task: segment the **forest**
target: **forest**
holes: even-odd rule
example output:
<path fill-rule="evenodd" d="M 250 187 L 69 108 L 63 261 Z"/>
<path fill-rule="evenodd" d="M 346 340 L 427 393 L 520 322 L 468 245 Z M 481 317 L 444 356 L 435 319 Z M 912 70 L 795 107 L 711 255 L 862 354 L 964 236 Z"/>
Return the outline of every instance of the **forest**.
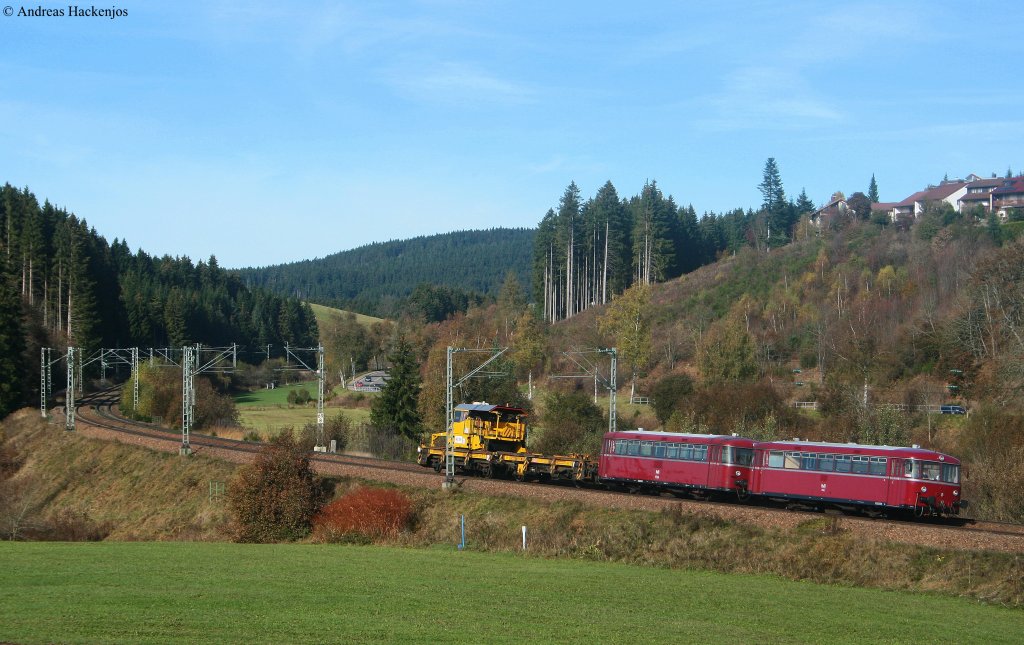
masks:
<path fill-rule="evenodd" d="M 0 416 L 38 396 L 40 346 L 63 350 L 71 344 L 88 354 L 102 347 L 177 347 L 193 343 L 221 346 L 236 343 L 255 348 L 287 343 L 308 347 L 319 342 L 316 322 L 310 307 L 298 300 L 247 287 L 237 276 L 220 268 L 215 257 L 194 263 L 187 257 L 152 256 L 140 249 L 133 254 L 126 241 L 117 239 L 110 243 L 84 220 L 44 199 L 42 206 L 29 188 L 19 189 L 7 184 L 0 188 L 0 237 L 2 260 L 0 270 Z"/>
<path fill-rule="evenodd" d="M 814 204 L 803 190 L 795 201 L 786 199 L 780 171 L 773 158 L 765 163 L 763 182 L 758 186 L 765 200 L 760 210 L 737 208 L 725 213 L 704 212 L 699 219 L 692 205 L 680 206 L 671 195 L 665 196 L 656 181 L 647 182 L 639 194 L 627 199 L 620 198 L 613 184 L 607 181 L 593 197 L 584 201 L 574 181 L 566 188 L 556 209 L 549 209 L 540 223 L 533 250 L 532 277 L 533 300 L 542 305 L 543 320 L 554 321 L 568 318 L 592 306 L 606 303 L 633 284 L 663 282 L 687 273 L 747 246 L 764 249 L 780 246 L 790 241 L 800 219 L 815 211 Z M 870 215 L 869 201 L 862 215 Z"/>
<path fill-rule="evenodd" d="M 372 244 L 321 258 L 268 267 L 240 269 L 237 273 L 246 285 L 338 308 L 384 318 L 398 318 L 404 313 L 410 299 L 418 290 L 420 302 L 434 301 L 426 305 L 428 320 L 437 310 L 438 301 L 445 308 L 439 319 L 485 297 L 494 298 L 510 271 L 524 283 L 529 280 L 531 251 L 535 234 L 533 229 L 496 228 L 488 230 L 454 232 Z"/>

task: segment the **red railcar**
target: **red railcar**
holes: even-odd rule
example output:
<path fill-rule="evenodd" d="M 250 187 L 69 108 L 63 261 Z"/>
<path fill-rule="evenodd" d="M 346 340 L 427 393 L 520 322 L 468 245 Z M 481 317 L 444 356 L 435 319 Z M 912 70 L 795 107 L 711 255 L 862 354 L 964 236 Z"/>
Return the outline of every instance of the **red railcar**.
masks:
<path fill-rule="evenodd" d="M 598 477 L 601 482 L 613 485 L 618 484 L 674 492 L 705 493 L 715 491 L 733 492 L 742 499 L 746 498 L 750 479 L 750 467 L 755 454 L 753 440 L 735 436 L 636 431 L 609 432 L 605 434 L 598 469 Z"/>
<path fill-rule="evenodd" d="M 752 494 L 778 500 L 804 502 L 814 506 L 826 506 L 873 511 L 897 510 L 918 515 L 958 515 L 963 504 L 960 495 L 960 461 L 954 457 L 915 446 L 910 448 L 851 444 L 820 443 L 799 441 L 756 442 L 749 489 Z"/>

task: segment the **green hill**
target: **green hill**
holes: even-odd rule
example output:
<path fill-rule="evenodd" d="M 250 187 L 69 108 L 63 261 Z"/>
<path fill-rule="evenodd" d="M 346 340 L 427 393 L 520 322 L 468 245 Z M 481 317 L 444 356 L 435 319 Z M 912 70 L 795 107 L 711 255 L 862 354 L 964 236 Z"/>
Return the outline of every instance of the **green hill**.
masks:
<path fill-rule="evenodd" d="M 514 273 L 523 285 L 529 284 L 531 255 L 535 229 L 497 229 L 455 232 L 373 244 L 316 259 L 264 267 L 239 269 L 238 274 L 249 287 L 259 286 L 279 294 L 286 294 L 322 304 L 382 317 L 394 317 L 407 297 L 423 283 L 486 296 L 496 296 L 509 273 Z"/>

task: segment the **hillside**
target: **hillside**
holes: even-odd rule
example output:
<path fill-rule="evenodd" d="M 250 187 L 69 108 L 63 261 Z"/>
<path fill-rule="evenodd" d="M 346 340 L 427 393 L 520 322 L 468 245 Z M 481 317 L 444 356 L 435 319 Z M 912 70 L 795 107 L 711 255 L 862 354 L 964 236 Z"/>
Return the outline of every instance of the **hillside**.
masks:
<path fill-rule="evenodd" d="M 40 348 L 52 348 L 56 357 L 71 344 L 87 362 L 100 348 L 163 347 L 197 343 L 219 346 L 235 343 L 250 347 L 287 344 L 303 346 L 315 343 L 317 331 L 312 311 L 296 299 L 247 288 L 236 276 L 220 268 L 214 256 L 194 263 L 188 257 L 152 256 L 140 249 L 132 253 L 126 240 L 115 238 L 111 243 L 84 220 L 44 199 L 42 206 L 33 192 L 6 184 L 0 188 L 0 244 L 3 260 L 0 264 L 0 394 L 0 415 L 38 398 L 40 379 Z M 100 361 L 94 360 L 84 373 L 87 378 L 99 373 Z M 62 387 L 58 369 L 58 388 Z"/>
<path fill-rule="evenodd" d="M 511 319 L 497 306 L 442 323 L 423 336 L 424 390 L 419 407 L 434 426 L 443 422 L 444 349 L 454 341 L 512 345 L 511 359 L 521 384 L 529 374 L 540 395 L 533 400 L 534 426 L 558 439 L 543 443 L 547 452 L 594 452 L 600 445 L 602 402 L 594 422 L 580 423 L 582 412 L 594 388 L 583 381 L 551 378 L 580 372 L 567 350 L 618 346 L 618 392 L 630 393 L 635 367 L 637 395 L 652 399 L 653 405 L 619 411 L 620 427 L 660 427 L 670 431 L 732 433 L 759 439 L 802 438 L 827 441 L 895 445 L 919 444 L 962 458 L 970 474 L 963 491 L 976 517 L 1014 521 L 1024 518 L 1024 501 L 1014 492 L 1024 481 L 1024 292 L 1024 242 L 1014 239 L 1015 228 L 939 210 L 908 226 L 872 219 L 801 229 L 797 240 L 770 249 L 744 247 L 684 276 L 628 291 L 608 305 L 597 305 L 550 325 L 536 325 L 536 318 Z M 641 300 L 615 331 L 607 325 L 611 311 L 627 307 L 636 295 Z M 938 414 L 941 405 L 963 406 L 967 415 Z M 498 397 L 474 393 L 473 401 Z"/>
<path fill-rule="evenodd" d="M 530 229 L 497 229 L 455 232 L 373 244 L 315 259 L 280 265 L 241 269 L 237 272 L 247 286 L 265 288 L 275 293 L 297 297 L 313 302 L 380 317 L 395 317 L 403 301 L 422 283 L 495 297 L 510 272 L 514 273 L 523 285 L 529 284 L 531 253 L 536 230 Z"/>

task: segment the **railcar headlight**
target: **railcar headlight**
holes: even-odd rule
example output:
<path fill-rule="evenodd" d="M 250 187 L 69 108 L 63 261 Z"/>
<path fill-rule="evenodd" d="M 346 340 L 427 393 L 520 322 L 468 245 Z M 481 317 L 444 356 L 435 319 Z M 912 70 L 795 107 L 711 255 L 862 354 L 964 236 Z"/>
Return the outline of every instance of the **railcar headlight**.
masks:
<path fill-rule="evenodd" d="M 737 476 L 741 476 L 741 471 L 737 470 L 735 472 L 736 477 Z"/>
<path fill-rule="evenodd" d="M 921 488 L 921 492 L 924 493 L 928 492 L 927 491 L 927 487 L 926 486 L 922 486 Z"/>
<path fill-rule="evenodd" d="M 422 451 L 422 447 L 418 446 L 416 451 L 419 455 Z"/>
<path fill-rule="evenodd" d="M 955 496 L 959 496 L 959 492 L 958 490 L 954 490 L 952 494 Z"/>

